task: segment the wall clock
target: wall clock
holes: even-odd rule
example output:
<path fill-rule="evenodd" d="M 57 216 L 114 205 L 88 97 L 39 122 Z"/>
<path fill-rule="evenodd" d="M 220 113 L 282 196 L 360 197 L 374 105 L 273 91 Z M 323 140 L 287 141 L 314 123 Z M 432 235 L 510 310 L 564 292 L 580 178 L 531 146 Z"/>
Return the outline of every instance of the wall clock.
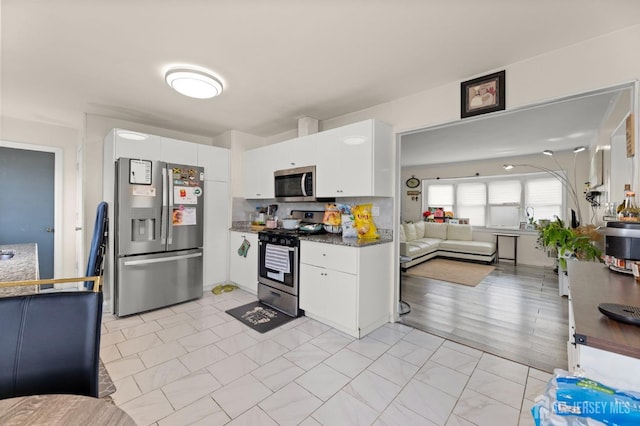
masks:
<path fill-rule="evenodd" d="M 412 188 L 418 188 L 416 187 L 420 186 L 420 180 L 412 176 L 411 178 L 407 179 L 406 183 L 405 183 L 407 187 Z"/>

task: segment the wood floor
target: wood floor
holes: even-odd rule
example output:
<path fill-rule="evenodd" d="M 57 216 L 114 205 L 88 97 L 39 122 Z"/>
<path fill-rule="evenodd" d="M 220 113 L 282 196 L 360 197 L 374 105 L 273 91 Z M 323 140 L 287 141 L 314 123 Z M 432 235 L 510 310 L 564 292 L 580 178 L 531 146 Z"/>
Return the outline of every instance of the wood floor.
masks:
<path fill-rule="evenodd" d="M 468 286 L 402 274 L 402 299 L 411 305 L 411 312 L 401 317 L 400 322 L 471 347 L 551 373 L 554 368 L 567 368 L 567 358 L 566 343 L 568 339 L 568 298 L 559 296 L 557 276 L 551 268 L 524 266 L 504 262 L 496 265 L 496 269 L 474 288 Z"/>

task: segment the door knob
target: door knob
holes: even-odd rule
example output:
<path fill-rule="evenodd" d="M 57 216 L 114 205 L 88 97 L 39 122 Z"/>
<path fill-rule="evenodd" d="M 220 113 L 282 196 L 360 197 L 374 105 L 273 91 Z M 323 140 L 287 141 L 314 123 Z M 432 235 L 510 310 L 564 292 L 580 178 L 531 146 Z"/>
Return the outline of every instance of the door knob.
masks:
<path fill-rule="evenodd" d="M 51 233 L 55 232 L 54 231 L 54 228 L 48 227 L 44 229 L 46 230 L 44 231 Z"/>

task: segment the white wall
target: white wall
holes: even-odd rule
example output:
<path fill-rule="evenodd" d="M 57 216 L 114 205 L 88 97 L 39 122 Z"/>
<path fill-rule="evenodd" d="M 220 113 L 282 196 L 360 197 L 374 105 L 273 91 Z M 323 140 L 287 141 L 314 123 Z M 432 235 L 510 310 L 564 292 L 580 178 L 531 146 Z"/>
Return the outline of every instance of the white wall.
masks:
<path fill-rule="evenodd" d="M 76 238 L 75 234 L 76 218 L 76 148 L 81 141 L 78 130 L 66 127 L 29 121 L 3 116 L 1 122 L 0 139 L 9 142 L 16 142 L 33 145 L 41 145 L 61 148 L 63 161 L 62 229 L 56 229 L 55 233 L 62 233 L 62 241 L 63 251 L 55 253 L 56 261 L 61 260 L 61 271 L 57 272 L 57 277 L 76 277 Z"/>

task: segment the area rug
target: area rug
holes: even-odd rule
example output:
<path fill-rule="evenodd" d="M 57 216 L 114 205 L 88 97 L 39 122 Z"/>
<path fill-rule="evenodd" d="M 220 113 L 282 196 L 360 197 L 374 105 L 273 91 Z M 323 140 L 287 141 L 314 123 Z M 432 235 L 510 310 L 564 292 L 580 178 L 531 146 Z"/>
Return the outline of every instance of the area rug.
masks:
<path fill-rule="evenodd" d="M 105 367 L 102 361 L 100 359 L 99 364 L 99 398 L 104 398 L 108 397 L 117 390 Z"/>
<path fill-rule="evenodd" d="M 264 333 L 274 329 L 294 319 L 294 318 L 281 312 L 267 306 L 257 301 L 239 307 L 227 310 L 226 312 L 246 325 L 260 333 Z"/>
<path fill-rule="evenodd" d="M 495 269 L 495 266 L 452 260 L 436 258 L 422 263 L 408 269 L 406 273 L 409 275 L 435 279 L 448 282 L 470 286 L 476 286 L 488 275 Z"/>

